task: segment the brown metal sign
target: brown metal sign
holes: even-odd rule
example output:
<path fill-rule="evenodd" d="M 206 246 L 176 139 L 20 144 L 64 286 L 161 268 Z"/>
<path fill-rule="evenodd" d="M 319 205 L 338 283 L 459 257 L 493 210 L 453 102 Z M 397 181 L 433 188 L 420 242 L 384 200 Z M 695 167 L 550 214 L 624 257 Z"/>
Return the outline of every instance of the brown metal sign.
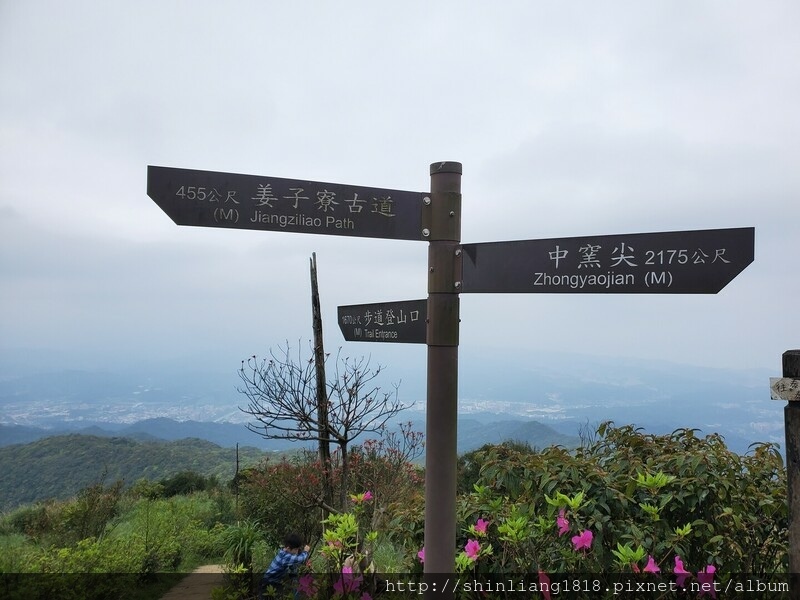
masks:
<path fill-rule="evenodd" d="M 664 293 L 672 294 L 717 293 L 754 260 L 754 228 L 725 229 L 631 234 L 467 244 L 462 245 L 463 267 L 461 291 L 465 293 L 497 292 L 502 293 Z"/>
<path fill-rule="evenodd" d="M 388 342 L 405 343 L 426 343 L 427 299 L 343 306 L 338 306 L 338 324 L 346 341 Z"/>
<path fill-rule="evenodd" d="M 177 225 L 233 228 L 410 240 L 424 240 L 422 220 L 423 193 L 251 175 L 148 166 L 147 194 Z"/>

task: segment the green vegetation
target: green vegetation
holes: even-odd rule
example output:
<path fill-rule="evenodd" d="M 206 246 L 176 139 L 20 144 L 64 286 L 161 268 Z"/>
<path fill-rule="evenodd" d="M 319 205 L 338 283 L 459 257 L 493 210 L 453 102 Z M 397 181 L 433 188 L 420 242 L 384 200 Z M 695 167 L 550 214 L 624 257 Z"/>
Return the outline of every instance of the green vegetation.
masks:
<path fill-rule="evenodd" d="M 0 462 L 4 467 L 0 472 L 0 510 L 8 510 L 20 505 L 50 499 L 65 499 L 73 496 L 83 489 L 100 481 L 123 481 L 126 486 L 140 479 L 156 480 L 177 475 L 182 472 L 192 472 L 205 477 L 215 477 L 220 481 L 229 481 L 235 473 L 235 450 L 220 447 L 210 442 L 197 439 L 186 439 L 172 442 L 140 441 L 127 438 L 110 438 L 74 434 L 45 438 L 28 444 L 0 447 Z M 265 454 L 257 449 L 248 447 L 239 449 L 241 466 L 256 464 Z"/>
<path fill-rule="evenodd" d="M 0 585 L 27 583 L 24 597 L 93 598 L 122 598 L 157 598 L 172 576 L 204 563 L 225 564 L 229 583 L 214 594 L 219 599 L 247 598 L 254 588 L 253 576 L 266 569 L 286 531 L 298 531 L 314 549 L 308 574 L 303 575 L 302 588 L 318 596 L 359 597 L 377 585 L 367 578 L 343 581 L 340 572 L 349 555 L 375 564 L 379 572 L 418 574 L 422 571 L 424 494 L 422 470 L 400 451 L 402 444 L 382 438 L 352 448 L 349 462 L 351 489 L 346 490 L 347 504 L 339 511 L 320 505 L 319 465 L 315 453 L 265 460 L 240 472 L 236 482 L 187 471 L 125 487 L 121 482 L 89 484 L 71 499 L 22 506 L 0 516 Z M 658 581 L 712 576 L 722 582 L 734 572 L 764 577 L 787 572 L 787 486 L 781 456 L 771 444 L 756 445 L 745 457 L 731 452 L 718 435 L 701 436 L 689 428 L 658 436 L 605 423 L 576 449 L 553 446 L 539 450 L 517 443 L 489 445 L 462 457 L 459 474 L 457 561 L 453 570 L 478 579 L 504 574 L 625 573 Z M 334 454 L 331 469 L 343 468 Z M 119 574 L 105 579 L 92 574 Z"/>
<path fill-rule="evenodd" d="M 746 457 L 729 451 L 720 436 L 697 437 L 695 430 L 680 429 L 667 436 L 647 435 L 629 426 L 616 428 L 607 423 L 600 426 L 594 439 L 572 452 L 554 446 L 537 453 L 510 447 L 490 447 L 474 458 L 481 466 L 472 492 L 459 497 L 460 516 L 467 525 L 482 517 L 496 526 L 487 528 L 487 540 L 496 549 L 480 566 L 490 572 L 505 572 L 525 566 L 525 571 L 600 573 L 643 570 L 651 557 L 659 570 L 672 573 L 676 558 L 695 572 L 709 565 L 727 573 L 745 573 L 764 576 L 787 570 L 788 510 L 785 472 L 780 454 L 772 444 L 757 445 Z M 572 537 L 586 533 L 587 552 L 577 552 Z"/>
<path fill-rule="evenodd" d="M 178 575 L 208 562 L 217 562 L 221 559 L 220 536 L 226 523 L 232 522 L 234 505 L 230 491 L 217 487 L 184 495 L 163 496 L 168 480 L 156 483 L 142 480 L 123 493 L 121 482 L 106 486 L 97 484 L 83 490 L 75 498 L 65 501 L 51 501 L 23 507 L 7 513 L 0 520 L 0 573 L 15 573 L 20 587 L 20 597 L 44 597 L 49 594 L 59 598 L 139 598 L 137 589 L 149 587 L 159 593 L 167 586 L 174 584 Z"/>

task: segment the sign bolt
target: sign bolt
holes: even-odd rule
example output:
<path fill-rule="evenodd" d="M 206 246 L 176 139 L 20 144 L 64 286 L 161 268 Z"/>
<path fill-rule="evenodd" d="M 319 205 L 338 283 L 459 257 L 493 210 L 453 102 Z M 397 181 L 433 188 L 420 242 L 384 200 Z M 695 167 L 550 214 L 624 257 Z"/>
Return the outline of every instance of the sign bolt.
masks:
<path fill-rule="evenodd" d="M 430 233 L 430 230 L 426 228 L 425 227 L 422 231 L 422 235 L 425 237 L 429 237 Z"/>
<path fill-rule="evenodd" d="M 427 196 L 426 195 L 423 199 L 424 204 L 426 205 L 430 205 L 431 203 L 431 198 Z"/>
<path fill-rule="evenodd" d="M 456 289 L 460 289 L 461 285 L 462 285 L 460 281 L 458 281 L 454 284 Z"/>

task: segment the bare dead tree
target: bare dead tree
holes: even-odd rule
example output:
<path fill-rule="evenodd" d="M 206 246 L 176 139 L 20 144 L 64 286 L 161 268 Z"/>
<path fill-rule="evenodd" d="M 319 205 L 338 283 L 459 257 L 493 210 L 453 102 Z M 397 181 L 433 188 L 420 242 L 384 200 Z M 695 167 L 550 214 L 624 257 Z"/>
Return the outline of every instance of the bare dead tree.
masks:
<path fill-rule="evenodd" d="M 315 360 L 302 358 L 299 349 L 295 360 L 288 344 L 279 351 L 270 350 L 270 358 L 259 359 L 254 356 L 243 362 L 239 374 L 244 386 L 237 389 L 248 398 L 248 404 L 241 411 L 253 417 L 257 423 L 247 423 L 248 429 L 265 438 L 312 442 L 327 442 L 338 446 L 342 463 L 339 508 L 345 507 L 349 474 L 348 459 L 348 446 L 362 434 L 380 432 L 387 422 L 405 408 L 398 400 L 398 386 L 394 384 L 392 392 L 382 392 L 376 382 L 383 369 L 380 365 L 371 369 L 368 358 L 352 359 L 337 354 L 333 376 L 328 382 L 327 422 L 318 415 Z M 327 510 L 337 511 L 334 507 L 323 506 Z M 322 496 L 319 505 L 325 505 Z"/>
<path fill-rule="evenodd" d="M 342 464 L 342 481 L 347 482 L 349 478 L 348 444 L 364 433 L 378 433 L 385 429 L 386 422 L 405 408 L 398 400 L 398 385 L 394 385 L 393 392 L 383 392 L 374 383 L 382 371 L 382 367 L 378 366 L 372 371 L 369 365 L 369 359 L 364 357 L 354 360 L 347 358 L 337 360 L 335 367 L 335 379 L 329 387 L 329 400 L 332 409 L 329 418 L 333 442 L 339 446 Z M 344 506 L 346 498 L 346 486 L 340 487 L 340 506 Z"/>
<path fill-rule="evenodd" d="M 314 361 L 316 369 L 316 396 L 318 428 L 319 432 L 318 451 L 322 474 L 322 498 L 325 505 L 333 504 L 331 461 L 330 443 L 327 438 L 328 424 L 328 399 L 325 368 L 325 358 L 320 296 L 318 283 L 316 253 L 312 253 L 310 261 L 310 272 L 312 299 L 312 321 Z M 323 510 L 323 518 L 327 517 L 327 511 Z"/>

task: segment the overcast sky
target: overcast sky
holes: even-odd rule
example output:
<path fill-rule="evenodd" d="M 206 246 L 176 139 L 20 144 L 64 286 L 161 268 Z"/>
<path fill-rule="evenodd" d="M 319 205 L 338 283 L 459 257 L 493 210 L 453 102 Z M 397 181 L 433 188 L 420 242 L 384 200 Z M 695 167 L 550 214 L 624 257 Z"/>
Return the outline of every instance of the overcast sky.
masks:
<path fill-rule="evenodd" d="M 798 254 L 800 250 L 800 5 L 796 2 L 471 2 L 74 1 L 0 0 L 0 348 L 22 356 L 59 356 L 72 366 L 103 367 L 152 360 L 198 360 L 234 371 L 243 357 L 311 336 L 308 261 L 317 252 L 327 347 L 415 369 L 424 378 L 425 346 L 344 343 L 336 324 L 336 305 L 425 298 L 427 291 L 427 244 L 423 242 L 176 226 L 146 194 L 147 164 L 418 191 L 429 190 L 429 164 L 454 160 L 463 163 L 463 243 L 755 226 L 755 261 L 717 295 L 462 294 L 461 352 L 473 354 L 509 349 L 533 355 L 567 352 L 738 369 L 770 368 L 779 376 L 781 353 L 800 346 Z"/>

